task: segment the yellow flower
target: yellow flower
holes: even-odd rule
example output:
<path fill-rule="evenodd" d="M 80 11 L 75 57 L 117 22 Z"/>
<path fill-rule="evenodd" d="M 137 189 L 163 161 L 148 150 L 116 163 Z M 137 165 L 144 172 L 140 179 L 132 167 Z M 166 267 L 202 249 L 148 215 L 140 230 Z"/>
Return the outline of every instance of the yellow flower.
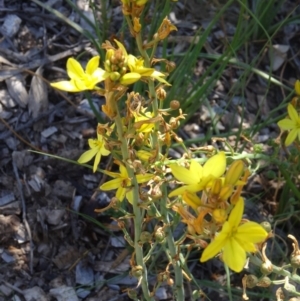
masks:
<path fill-rule="evenodd" d="M 116 196 L 116 197 L 119 201 L 123 201 L 125 194 L 127 199 L 132 205 L 133 201 L 132 184 L 127 172 L 126 168 L 124 165 L 120 164 L 119 171 L 120 169 L 120 173 L 110 172 L 106 171 L 105 174 L 106 174 L 114 178 L 114 179 L 109 181 L 105 183 L 100 186 L 100 190 L 107 191 L 117 189 Z M 144 174 L 140 174 L 136 175 L 137 182 L 140 184 L 140 183 L 144 183 L 149 181 L 153 176 L 152 174 L 146 174 L 148 173 Z"/>
<path fill-rule="evenodd" d="M 244 209 L 244 201 L 241 197 L 240 199 L 232 210 L 228 219 L 224 224 L 221 231 L 210 244 L 206 247 L 199 261 L 204 262 L 212 258 L 222 251 L 222 259 L 233 271 L 240 272 L 243 268 L 246 262 L 246 252 L 256 252 L 255 244 L 263 241 L 267 238 L 268 234 L 263 228 L 262 226 L 254 222 L 247 222 L 241 225 L 240 224 Z"/>
<path fill-rule="evenodd" d="M 143 59 L 139 59 L 132 55 L 127 53 L 126 49 L 122 43 L 116 40 L 115 41 L 119 48 L 122 52 L 125 59 L 130 72 L 129 72 L 125 74 L 119 79 L 121 84 L 126 85 L 132 84 L 136 82 L 143 77 L 146 78 L 148 77 L 153 78 L 167 85 L 170 85 L 167 81 L 162 78 L 166 76 L 164 74 L 158 71 L 157 71 L 153 68 L 148 68 L 144 67 L 144 61 Z"/>
<path fill-rule="evenodd" d="M 167 85 L 171 85 L 162 77 L 165 77 L 166 76 L 162 73 L 158 71 L 153 68 L 148 68 L 144 67 L 144 60 L 140 58 L 139 59 L 132 55 L 128 55 L 128 66 L 131 72 L 132 73 L 136 73 L 140 75 L 140 77 L 148 77 L 153 78 Z"/>
<path fill-rule="evenodd" d="M 82 154 L 78 160 L 79 164 L 85 163 L 89 161 L 94 157 L 95 157 L 93 168 L 93 172 L 95 172 L 96 171 L 101 159 L 101 156 L 108 156 L 111 152 L 105 148 L 105 140 L 104 140 L 102 135 L 97 132 L 97 139 L 89 139 L 88 142 L 90 149 Z"/>
<path fill-rule="evenodd" d="M 70 78 L 70 81 L 63 81 L 52 83 L 51 82 L 51 86 L 57 89 L 69 92 L 77 92 L 87 90 L 92 90 L 97 89 L 96 84 L 100 82 L 105 80 L 108 75 L 109 74 L 99 67 L 100 57 L 96 56 L 91 58 L 87 64 L 85 72 L 79 62 L 73 58 L 69 58 L 67 62 L 67 73 Z"/>
<path fill-rule="evenodd" d="M 202 190 L 213 180 L 220 177 L 224 174 L 226 167 L 226 158 L 224 152 L 220 152 L 212 157 L 202 166 L 195 160 L 191 160 L 189 169 L 175 164 L 170 165 L 172 173 L 176 179 L 187 185 L 185 185 L 172 191 L 168 196 L 171 197 L 184 194 L 185 190 L 186 191 L 194 193 Z"/>
<path fill-rule="evenodd" d="M 285 141 L 285 145 L 288 146 L 298 137 L 299 142 L 300 140 L 300 117 L 298 113 L 291 103 L 289 104 L 287 108 L 289 117 L 279 121 L 278 124 L 281 130 L 288 130 L 290 131 Z"/>

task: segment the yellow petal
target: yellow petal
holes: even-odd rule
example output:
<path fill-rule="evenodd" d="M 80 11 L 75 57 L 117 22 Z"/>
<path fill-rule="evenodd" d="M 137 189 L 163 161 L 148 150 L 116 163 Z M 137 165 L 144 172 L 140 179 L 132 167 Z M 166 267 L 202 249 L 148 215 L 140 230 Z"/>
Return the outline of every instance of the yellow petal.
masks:
<path fill-rule="evenodd" d="M 197 161 L 193 160 L 191 160 L 190 166 L 189 170 L 192 175 L 193 175 L 194 179 L 196 179 L 196 183 L 199 183 L 201 180 L 203 176 L 203 168 Z M 195 182 L 195 181 L 191 183 L 186 183 L 189 184 L 194 184 Z"/>
<path fill-rule="evenodd" d="M 228 219 L 228 221 L 232 228 L 237 228 L 239 225 L 242 218 L 242 217 L 244 210 L 244 199 L 242 198 L 240 198 L 232 210 Z"/>
<path fill-rule="evenodd" d="M 91 88 L 87 87 L 85 80 L 80 79 L 76 80 L 78 79 L 71 79 L 71 80 L 74 84 L 77 87 L 78 91 L 83 91 Z"/>
<path fill-rule="evenodd" d="M 120 173 L 123 179 L 124 178 L 126 179 L 129 178 L 128 175 L 127 170 L 125 166 L 121 164 L 119 167 Z"/>
<path fill-rule="evenodd" d="M 300 81 L 298 80 L 296 80 L 295 85 L 295 91 L 298 96 L 300 96 Z"/>
<path fill-rule="evenodd" d="M 74 85 L 74 81 L 61 81 L 59 82 L 51 83 L 50 85 L 55 88 L 63 91 L 70 92 L 76 92 L 80 91 L 76 85 Z"/>
<path fill-rule="evenodd" d="M 241 272 L 246 262 L 246 253 L 239 243 L 234 239 L 229 239 L 224 247 L 222 259 L 227 264 L 229 268 L 236 272 Z"/>
<path fill-rule="evenodd" d="M 138 174 L 137 176 L 136 174 L 137 182 L 139 183 L 143 183 L 147 182 L 153 178 L 153 175 L 151 174 Z"/>
<path fill-rule="evenodd" d="M 212 258 L 218 254 L 222 249 L 223 248 L 227 241 L 226 240 L 227 236 L 220 233 L 204 250 L 200 259 L 201 262 L 204 262 Z M 224 232 L 226 231 L 226 234 L 231 226 L 227 223 L 229 222 L 225 222 L 223 226 Z"/>
<path fill-rule="evenodd" d="M 289 104 L 287 108 L 288 110 L 288 114 L 292 121 L 294 121 L 297 125 L 298 119 L 299 121 L 299 116 L 296 110 L 293 105 Z"/>
<path fill-rule="evenodd" d="M 172 173 L 177 180 L 182 182 L 186 184 L 193 184 L 197 183 L 201 180 L 202 174 L 202 166 L 198 163 L 192 159 L 190 168 L 192 168 L 192 172 L 191 170 L 184 167 L 177 165 L 179 164 L 174 164 L 170 165 L 170 166 Z"/>
<path fill-rule="evenodd" d="M 100 190 L 107 191 L 116 189 L 120 187 L 121 187 L 123 180 L 122 178 L 116 178 L 114 179 L 109 181 L 105 183 L 100 186 Z"/>
<path fill-rule="evenodd" d="M 295 122 L 290 119 L 284 119 L 282 120 L 281 120 L 277 123 L 279 127 L 283 130 L 290 130 L 295 127 Z"/>
<path fill-rule="evenodd" d="M 85 73 L 81 65 L 78 61 L 73 58 L 69 58 L 67 61 L 67 72 L 68 76 L 72 79 L 83 79 L 85 75 Z"/>
<path fill-rule="evenodd" d="M 105 80 L 105 79 L 109 77 L 109 73 L 100 68 L 98 68 L 93 72 L 92 76 L 95 78 L 97 78 L 97 83 L 98 83 Z"/>
<path fill-rule="evenodd" d="M 88 61 L 86 68 L 86 73 L 90 75 L 94 75 L 93 74 L 97 69 L 99 65 L 100 61 L 100 56 L 96 56 L 92 58 Z"/>
<path fill-rule="evenodd" d="M 88 162 L 96 155 L 97 151 L 98 150 L 94 148 L 92 149 L 91 149 L 83 153 L 77 161 L 81 164 L 84 163 Z"/>
<path fill-rule="evenodd" d="M 101 153 L 98 151 L 96 154 L 93 167 L 93 172 L 95 173 L 97 169 L 101 159 Z"/>
<path fill-rule="evenodd" d="M 125 188 L 121 186 L 120 185 L 116 193 L 116 197 L 121 203 L 124 199 L 126 194 L 127 188 Z"/>
<path fill-rule="evenodd" d="M 133 204 L 133 190 L 131 189 L 126 193 L 126 197 L 129 202 L 129 203 Z"/>
<path fill-rule="evenodd" d="M 182 195 L 187 189 L 187 186 L 184 186 L 180 187 L 174 190 L 170 193 L 169 194 L 168 196 L 170 197 Z"/>
<path fill-rule="evenodd" d="M 142 76 L 138 73 L 132 72 L 128 73 L 127 73 L 120 78 L 120 82 L 121 84 L 126 86 L 127 85 L 133 84 L 134 83 L 138 81 L 141 77 Z"/>
<path fill-rule="evenodd" d="M 210 158 L 204 165 L 203 168 L 203 177 L 206 177 L 210 175 L 215 176 L 213 177 L 217 178 L 221 177 L 224 173 L 226 169 L 226 160 L 225 153 L 223 152 L 219 152 L 219 153 Z"/>
<path fill-rule="evenodd" d="M 239 226 L 235 235 L 240 241 L 244 240 L 253 243 L 259 243 L 263 241 L 267 238 L 268 234 L 262 226 L 255 222 L 247 222 Z"/>
<path fill-rule="evenodd" d="M 298 130 L 296 129 L 292 129 L 289 133 L 285 141 L 285 145 L 288 146 L 293 143 L 293 141 L 297 138 Z"/>

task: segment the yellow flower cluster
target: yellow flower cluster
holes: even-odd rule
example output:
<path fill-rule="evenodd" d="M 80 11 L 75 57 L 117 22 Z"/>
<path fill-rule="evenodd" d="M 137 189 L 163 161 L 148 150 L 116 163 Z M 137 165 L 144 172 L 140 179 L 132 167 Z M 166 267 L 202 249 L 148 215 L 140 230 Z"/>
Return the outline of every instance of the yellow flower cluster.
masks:
<path fill-rule="evenodd" d="M 187 207 L 178 202 L 173 208 L 182 216 L 183 220 L 188 226 L 188 230 L 194 240 L 199 240 L 199 236 L 206 238 L 206 233 L 210 233 L 211 242 L 204 251 L 201 257 L 201 262 L 206 261 L 221 252 L 223 261 L 234 271 L 240 272 L 245 264 L 246 260 L 246 252 L 256 252 L 255 244 L 263 241 L 267 236 L 267 232 L 259 224 L 252 222 L 241 222 L 244 208 L 244 199 L 240 196 L 242 188 L 246 183 L 249 173 L 240 159 L 232 163 L 224 178 L 223 176 L 226 170 L 226 158 L 223 151 L 209 158 L 203 166 L 194 159 L 191 160 L 188 168 L 175 164 L 169 165 L 173 176 L 183 185 L 170 193 L 168 197 L 172 197 L 180 195 L 184 202 L 194 210 L 194 214 L 191 214 Z M 197 195 L 201 192 L 201 198 Z M 209 214 L 211 218 L 207 218 Z"/>
<path fill-rule="evenodd" d="M 64 91 L 71 92 L 78 92 L 88 90 L 95 90 L 99 89 L 98 84 L 109 78 L 114 82 L 117 82 L 125 86 L 130 85 L 142 79 L 155 79 L 162 83 L 169 85 L 169 84 L 164 78 L 166 75 L 152 68 L 148 68 L 144 67 L 144 60 L 127 53 L 126 49 L 122 43 L 116 40 L 115 41 L 118 47 L 116 50 L 108 41 L 102 46 L 107 49 L 107 51 L 103 69 L 99 67 L 100 63 L 100 56 L 96 56 L 88 61 L 85 71 L 78 61 L 73 58 L 69 58 L 67 62 L 67 73 L 70 78 L 70 81 L 62 81 L 51 83 L 51 86 Z"/>

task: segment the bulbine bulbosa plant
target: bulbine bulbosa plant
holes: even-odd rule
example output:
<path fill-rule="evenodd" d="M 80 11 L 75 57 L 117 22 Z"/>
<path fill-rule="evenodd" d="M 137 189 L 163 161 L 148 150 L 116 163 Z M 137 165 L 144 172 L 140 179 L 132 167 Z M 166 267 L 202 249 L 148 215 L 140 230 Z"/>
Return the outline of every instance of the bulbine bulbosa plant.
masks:
<path fill-rule="evenodd" d="M 76 59 L 70 57 L 67 62 L 67 72 L 69 80 L 51 83 L 52 87 L 69 92 L 90 91 L 105 98 L 105 104 L 100 108 L 107 118 L 106 124 L 97 123 L 97 137 L 88 140 L 89 150 L 83 153 L 78 160 L 79 163 L 93 162 L 93 172 L 101 172 L 107 176 L 107 180 L 98 188 L 103 191 L 108 191 L 115 210 L 119 209 L 122 214 L 118 221 L 126 240 L 134 249 L 131 260 L 131 275 L 138 279 L 137 289 L 127 289 L 130 299 L 154 301 L 156 291 L 164 282 L 171 287 L 175 300 L 181 301 L 185 300 L 184 281 L 191 281 L 192 277 L 186 263 L 190 248 L 200 249 L 200 262 L 205 262 L 215 257 L 222 261 L 227 270 L 240 273 L 249 261 L 261 266 L 262 276 L 247 275 L 243 279 L 244 287 L 269 286 L 272 282 L 268 275 L 275 273 L 295 280 L 295 276 L 286 270 L 275 267 L 265 255 L 266 240 L 272 236 L 270 226 L 266 223 L 259 224 L 243 218 L 245 200 L 242 196 L 242 191 L 251 174 L 246 161 L 239 159 L 235 160 L 233 155 L 209 146 L 191 150 L 187 149 L 176 131 L 185 116 L 178 101 L 174 99 L 166 108 L 164 103 L 168 89 L 172 85 L 168 81 L 168 73 L 159 70 L 173 71 L 175 65 L 172 61 L 156 56 L 156 47 L 177 29 L 166 16 L 149 42 L 145 40 L 142 18 L 148 0 L 122 0 L 122 10 L 131 35 L 135 41 L 138 55 L 129 53 L 125 42 L 120 38 L 105 42 L 101 45 L 105 52 L 105 57 L 95 56 L 90 59 L 84 69 Z M 291 130 L 285 144 L 291 144 L 299 133 L 299 116 L 294 107 L 290 104 L 288 108 L 290 119 L 285 119 L 278 123 L 283 130 Z M 153 255 L 159 246 L 163 246 L 165 252 L 166 264 L 164 268 L 159 265 L 155 282 L 149 282 L 149 268 Z M 186 151 L 181 159 L 171 159 L 168 153 L 173 141 L 177 143 Z M 108 156 L 112 156 L 115 168 L 111 171 L 99 169 L 99 163 Z M 185 231 L 179 239 L 175 240 L 173 233 L 179 222 L 186 224 Z M 298 244 L 294 241 L 295 248 L 292 259 L 292 267 L 297 268 L 299 255 Z M 145 85 L 144 94 L 140 94 L 135 91 L 135 84 Z M 132 223 L 123 223 L 127 218 Z M 197 299 L 197 289 L 193 298 Z M 164 69 L 157 67 L 164 64 Z M 244 291 L 244 299 L 248 298 Z"/>

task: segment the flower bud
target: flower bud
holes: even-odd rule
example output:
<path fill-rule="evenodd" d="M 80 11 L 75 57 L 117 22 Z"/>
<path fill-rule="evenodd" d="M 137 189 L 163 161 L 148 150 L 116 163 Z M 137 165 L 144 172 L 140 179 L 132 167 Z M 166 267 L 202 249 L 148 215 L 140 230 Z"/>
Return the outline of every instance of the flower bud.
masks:
<path fill-rule="evenodd" d="M 116 81 L 119 80 L 120 76 L 121 75 L 117 72 L 111 72 L 109 75 L 109 76 L 112 81 Z"/>
<path fill-rule="evenodd" d="M 142 231 L 140 235 L 140 239 L 141 243 L 146 243 L 150 242 L 152 238 L 152 234 L 150 232 L 146 231 Z"/>
<path fill-rule="evenodd" d="M 147 210 L 147 213 L 149 217 L 156 217 L 157 212 L 156 211 L 156 206 L 155 208 L 154 204 L 150 204 Z"/>
<path fill-rule="evenodd" d="M 141 6 L 145 5 L 148 1 L 149 0 L 136 0 L 136 2 L 135 2 L 137 6 Z"/>
<path fill-rule="evenodd" d="M 133 289 L 128 289 L 127 292 L 129 298 L 135 300 L 136 300 L 137 296 L 137 290 Z"/>
<path fill-rule="evenodd" d="M 133 275 L 134 277 L 140 279 L 138 278 L 142 277 L 143 273 L 143 269 L 141 265 L 140 267 L 139 265 L 137 266 L 133 266 L 131 270 L 132 277 Z"/>
<path fill-rule="evenodd" d="M 215 209 L 212 214 L 214 221 L 218 223 L 222 224 L 226 221 L 227 217 L 227 215 L 226 210 L 222 209 Z"/>
<path fill-rule="evenodd" d="M 157 281 L 158 283 L 162 283 L 168 280 L 169 277 L 167 273 L 166 272 L 162 272 L 158 274 L 157 277 Z"/>
<path fill-rule="evenodd" d="M 267 233 L 270 233 L 272 231 L 272 227 L 270 223 L 267 221 L 263 221 L 265 222 L 261 222 L 260 225 L 265 229 Z"/>
<path fill-rule="evenodd" d="M 225 179 L 225 185 L 229 184 L 234 185 L 235 185 L 242 175 L 244 170 L 244 164 L 242 160 L 236 160 L 238 161 L 234 161 L 230 166 L 226 174 Z"/>
<path fill-rule="evenodd" d="M 131 73 L 133 72 L 125 74 L 121 77 L 120 82 L 121 84 L 126 86 L 127 85 L 133 84 L 134 83 L 138 81 L 141 77 L 141 75 L 137 73 Z"/>
<path fill-rule="evenodd" d="M 163 243 L 165 240 L 166 236 L 162 227 L 160 227 L 156 230 L 155 234 L 155 238 L 158 243 Z"/>
<path fill-rule="evenodd" d="M 133 22 L 133 29 L 135 33 L 139 33 L 141 31 L 141 27 L 142 27 L 140 22 L 139 19 L 139 18 L 134 17 Z"/>

